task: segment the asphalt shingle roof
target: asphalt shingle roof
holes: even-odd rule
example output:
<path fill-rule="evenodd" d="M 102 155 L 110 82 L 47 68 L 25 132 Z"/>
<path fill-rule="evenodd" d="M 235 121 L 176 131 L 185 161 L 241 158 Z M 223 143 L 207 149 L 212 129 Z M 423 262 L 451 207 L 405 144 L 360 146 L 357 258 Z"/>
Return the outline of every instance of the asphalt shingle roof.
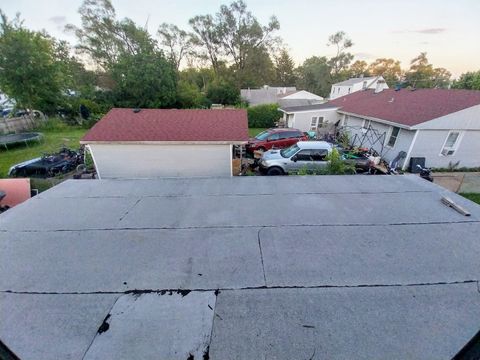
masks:
<path fill-rule="evenodd" d="M 246 109 L 222 109 L 216 110 L 190 109 L 186 110 L 170 109 L 142 109 L 138 112 L 124 108 L 113 108 L 82 138 L 82 142 L 103 141 L 175 141 L 179 142 L 186 141 L 248 141 L 248 123 Z"/>
<path fill-rule="evenodd" d="M 340 107 L 341 111 L 385 120 L 408 126 L 412 126 L 480 104 L 480 91 L 470 90 L 448 89 L 418 89 L 414 91 L 407 89 L 402 89 L 398 91 L 391 89 L 387 89 L 377 93 L 373 90 L 365 90 L 356 92 L 331 101 L 329 103 Z"/>
<path fill-rule="evenodd" d="M 69 180 L 0 215 L 0 339 L 22 359 L 253 359 L 275 358 L 280 359 L 451 359 L 480 328 L 480 295 L 477 282 L 480 272 L 480 206 L 414 176 L 308 176 L 304 177 L 256 177 L 137 180 Z M 445 193 L 473 214 L 468 218 L 443 205 L 439 199 Z"/>
<path fill-rule="evenodd" d="M 296 106 L 282 107 L 281 110 L 285 112 L 290 113 L 302 111 L 311 111 L 315 110 L 332 109 L 338 108 L 341 106 L 336 105 L 331 102 L 327 102 L 325 103 L 317 104 L 313 104 Z"/>

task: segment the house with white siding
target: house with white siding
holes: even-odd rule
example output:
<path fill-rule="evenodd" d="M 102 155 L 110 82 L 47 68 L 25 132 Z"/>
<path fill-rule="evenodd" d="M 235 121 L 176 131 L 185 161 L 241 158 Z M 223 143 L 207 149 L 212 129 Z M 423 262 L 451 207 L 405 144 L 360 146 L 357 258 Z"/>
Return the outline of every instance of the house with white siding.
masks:
<path fill-rule="evenodd" d="M 231 176 L 233 171 L 232 156 L 234 145 L 244 145 L 248 140 L 248 125 L 246 109 L 205 110 L 193 109 L 186 110 L 168 109 L 129 109 L 113 108 L 81 139 L 80 143 L 86 145 L 92 156 L 97 172 L 98 178 L 106 179 L 129 178 L 187 177 L 204 176 Z"/>
<path fill-rule="evenodd" d="M 347 133 L 354 145 L 364 145 L 374 147 L 386 160 L 391 161 L 402 151 L 407 153 L 401 168 L 405 169 L 409 166 L 411 158 L 424 158 L 426 167 L 445 168 L 458 163 L 457 167 L 480 167 L 480 91 L 448 89 L 402 89 L 392 90 L 388 89 L 381 91 L 367 90 L 354 93 L 334 100 L 329 103 L 338 107 L 337 113 L 342 117 L 337 128 Z"/>
<path fill-rule="evenodd" d="M 330 94 L 329 99 L 332 100 L 358 91 L 372 89 L 383 90 L 389 88 L 382 76 L 377 76 L 373 77 L 366 77 L 352 78 L 332 85 Z"/>
<path fill-rule="evenodd" d="M 283 123 L 288 127 L 298 129 L 304 132 L 316 132 L 329 131 L 341 117 L 337 112 L 340 107 L 330 102 L 326 103 L 298 106 L 284 107 L 278 108 L 283 114 Z"/>

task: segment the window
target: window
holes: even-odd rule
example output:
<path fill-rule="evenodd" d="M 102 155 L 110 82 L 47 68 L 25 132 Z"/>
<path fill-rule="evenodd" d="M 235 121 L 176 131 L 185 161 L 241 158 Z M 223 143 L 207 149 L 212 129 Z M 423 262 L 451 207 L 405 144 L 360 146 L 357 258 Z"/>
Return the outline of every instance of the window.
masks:
<path fill-rule="evenodd" d="M 295 138 L 300 137 L 303 135 L 299 132 L 295 131 L 288 131 L 290 132 L 285 132 L 285 138 Z"/>
<path fill-rule="evenodd" d="M 328 154 L 328 150 L 324 149 L 315 149 L 317 150 L 312 150 L 312 160 L 315 161 L 325 161 L 325 159 Z"/>
<path fill-rule="evenodd" d="M 280 136 L 280 134 L 279 133 L 275 133 L 268 137 L 268 140 L 271 141 L 279 140 Z"/>
<path fill-rule="evenodd" d="M 400 128 L 396 127 L 392 127 L 392 128 L 387 144 L 388 147 L 394 147 L 400 130 Z"/>
<path fill-rule="evenodd" d="M 318 123 L 318 117 L 312 117 L 311 120 L 311 124 L 310 129 L 311 131 L 315 131 L 317 129 Z"/>
<path fill-rule="evenodd" d="M 311 121 L 311 125 L 310 130 L 312 131 L 316 131 L 318 127 L 322 127 L 323 123 L 324 117 L 312 117 Z"/>
<path fill-rule="evenodd" d="M 294 155 L 299 149 L 299 148 L 296 143 L 290 147 L 280 150 L 281 157 L 288 158 Z"/>
<path fill-rule="evenodd" d="M 298 162 L 299 161 L 311 161 L 312 159 L 311 154 L 311 150 L 300 150 L 302 151 L 298 152 L 296 156 Z"/>
<path fill-rule="evenodd" d="M 460 132 L 458 131 L 450 131 L 442 148 L 441 155 L 446 156 L 450 156 L 454 154 L 460 142 Z"/>
<path fill-rule="evenodd" d="M 270 132 L 268 131 L 264 131 L 262 132 L 255 137 L 256 139 L 260 140 L 264 140 L 269 136 Z"/>

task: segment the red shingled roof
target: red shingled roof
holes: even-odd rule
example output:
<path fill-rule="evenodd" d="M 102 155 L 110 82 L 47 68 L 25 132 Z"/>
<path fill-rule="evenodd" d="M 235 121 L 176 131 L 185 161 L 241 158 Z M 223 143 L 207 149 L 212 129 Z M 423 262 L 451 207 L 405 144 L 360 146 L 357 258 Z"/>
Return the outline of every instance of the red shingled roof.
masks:
<path fill-rule="evenodd" d="M 188 110 L 166 109 L 143 109 L 136 113 L 131 109 L 121 108 L 113 108 L 82 138 L 82 142 L 105 141 L 198 141 L 212 142 L 221 141 L 227 142 L 248 141 L 248 123 L 246 110 L 231 109 L 213 110 Z"/>
<path fill-rule="evenodd" d="M 392 89 L 388 89 L 376 94 L 371 90 L 359 91 L 339 98 L 329 102 L 341 107 L 340 111 L 381 119 L 407 126 L 412 126 L 452 113 L 480 104 L 480 91 L 471 90 L 443 89 L 418 89 L 414 91 L 403 89 L 396 91 Z"/>

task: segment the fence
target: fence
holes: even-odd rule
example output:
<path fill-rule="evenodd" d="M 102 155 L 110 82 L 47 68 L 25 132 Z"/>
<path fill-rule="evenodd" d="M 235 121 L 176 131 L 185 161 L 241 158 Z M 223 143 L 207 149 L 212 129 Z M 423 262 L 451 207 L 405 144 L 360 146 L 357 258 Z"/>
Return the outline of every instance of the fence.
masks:
<path fill-rule="evenodd" d="M 40 123 L 45 121 L 45 116 L 42 114 L 38 114 L 36 113 L 32 116 L 24 116 L 11 118 L 5 117 L 0 119 L 0 134 L 18 133 L 19 132 L 30 130 L 38 126 Z"/>

